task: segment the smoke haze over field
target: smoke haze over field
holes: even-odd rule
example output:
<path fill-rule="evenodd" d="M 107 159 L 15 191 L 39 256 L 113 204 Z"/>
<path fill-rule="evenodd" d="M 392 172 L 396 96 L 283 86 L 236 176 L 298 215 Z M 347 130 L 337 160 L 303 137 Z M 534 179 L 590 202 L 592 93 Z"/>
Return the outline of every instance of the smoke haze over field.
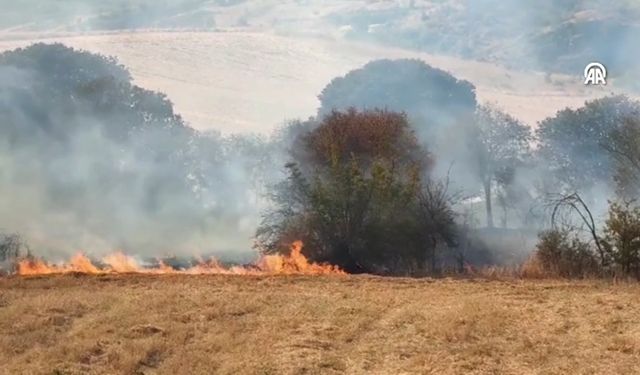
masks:
<path fill-rule="evenodd" d="M 38 253 L 57 254 L 86 250 L 97 256 L 118 249 L 145 256 L 177 254 L 184 256 L 213 253 L 249 254 L 269 187 L 282 179 L 291 134 L 273 131 L 294 118 L 304 120 L 335 108 L 381 106 L 383 96 L 389 109 L 411 112 L 402 88 L 391 94 L 364 89 L 353 103 L 343 98 L 323 109 L 319 96 L 326 85 L 373 60 L 415 58 L 474 85 L 473 105 L 493 103 L 530 127 L 566 107 L 577 108 L 592 99 L 616 92 L 633 92 L 635 58 L 640 56 L 634 37 L 638 31 L 638 5 L 621 1 L 614 6 L 603 1 L 544 2 L 483 0 L 475 2 L 450 1 L 283 1 L 70 1 L 60 5 L 43 0 L 6 3 L 0 16 L 0 52 L 45 41 L 118 58 L 104 59 L 57 46 L 4 53 L 0 59 L 0 131 L 0 224 L 2 232 L 19 232 Z M 481 207 L 483 185 L 478 182 L 473 158 L 462 154 L 461 132 L 446 128 L 435 142 L 423 133 L 419 134 L 437 158 L 434 175 L 442 179 L 452 170 L 452 186 Z M 435 101 L 440 85 L 419 94 L 416 106 L 432 100 L 414 123 L 419 133 L 432 123 L 437 109 L 446 118 L 459 103 Z M 607 87 L 585 87 L 580 76 L 585 63 L 595 59 L 609 66 L 612 79 Z M 519 165 L 510 177 L 515 186 L 527 186 L 527 195 L 548 170 Z M 604 208 L 612 191 L 606 183 L 592 188 L 592 198 Z M 474 207 L 477 225 L 484 225 L 480 207 Z M 405 82 L 418 81 L 418 73 Z M 517 203 L 532 198 L 518 196 Z M 527 221 L 518 213 L 518 223 Z"/>
<path fill-rule="evenodd" d="M 265 142 L 256 138 L 222 138 L 214 133 L 204 135 L 186 126 L 164 96 L 131 85 L 128 72 L 111 60 L 86 53 L 80 53 L 59 45 L 37 45 L 30 48 L 0 55 L 0 112 L 2 116 L 0 158 L 0 195 L 6 198 L 0 202 L 0 229 L 21 233 L 37 252 L 66 253 L 84 250 L 99 255 L 118 249 L 141 255 L 192 255 L 229 251 L 248 253 L 262 200 L 259 185 L 264 185 L 273 165 L 269 158 L 277 154 L 264 150 Z"/>

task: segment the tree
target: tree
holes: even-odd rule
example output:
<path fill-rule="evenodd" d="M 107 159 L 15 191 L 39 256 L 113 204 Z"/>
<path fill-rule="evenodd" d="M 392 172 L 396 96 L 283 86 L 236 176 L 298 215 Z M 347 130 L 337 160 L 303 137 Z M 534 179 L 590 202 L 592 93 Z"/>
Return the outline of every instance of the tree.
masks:
<path fill-rule="evenodd" d="M 487 221 L 487 227 L 494 227 L 492 202 L 493 198 L 492 188 L 494 184 L 502 189 L 502 193 L 500 197 L 506 211 L 509 198 L 514 197 L 517 193 L 514 189 L 515 177 L 518 168 L 524 166 L 529 156 L 532 137 L 528 127 L 509 115 L 491 106 L 479 106 L 476 112 L 475 120 L 467 135 L 470 148 L 470 154 L 477 176 L 481 182 L 484 190 Z"/>
<path fill-rule="evenodd" d="M 456 197 L 452 196 L 448 191 L 448 182 L 428 180 L 422 184 L 422 188 L 418 191 L 416 208 L 416 213 L 420 229 L 419 231 L 423 236 L 422 242 L 428 244 L 427 248 L 431 253 L 420 253 L 425 257 L 419 261 L 422 263 L 430 259 L 430 271 L 433 273 L 438 272 L 436 263 L 437 257 L 436 252 L 440 244 L 452 248 L 458 248 L 459 226 L 455 223 L 456 215 L 452 207 L 456 202 Z M 459 263 L 464 263 L 464 252 L 458 252 L 458 259 Z"/>
<path fill-rule="evenodd" d="M 536 132 L 539 143 L 538 154 L 540 159 L 548 168 L 564 190 L 586 190 L 600 183 L 607 184 L 611 183 L 615 172 L 614 159 L 606 147 L 613 144 L 613 132 L 619 129 L 628 119 L 640 116 L 640 103 L 631 100 L 625 96 L 610 96 L 585 103 L 585 106 L 575 110 L 567 109 L 558 112 L 555 117 L 547 119 L 541 122 Z"/>
<path fill-rule="evenodd" d="M 0 168 L 0 193 L 13 197 L 0 209 L 0 226 L 19 233 L 34 246 L 46 246 L 53 251 L 66 252 L 80 248 L 112 250 L 116 248 L 138 253 L 179 251 L 186 248 L 210 251 L 217 229 L 215 216 L 222 216 L 219 203 L 229 200 L 225 189 L 234 190 L 229 175 L 221 172 L 227 167 L 212 156 L 223 151 L 220 139 L 206 137 L 187 126 L 165 95 L 135 86 L 128 71 L 113 58 L 75 50 L 60 44 L 36 44 L 29 47 L 0 53 Z M 210 155 L 213 160 L 201 162 Z M 47 243 L 33 243 L 39 239 Z"/>
<path fill-rule="evenodd" d="M 319 96 L 321 105 L 317 114 L 321 117 L 335 110 L 344 110 L 351 107 L 361 110 L 380 108 L 405 113 L 414 130 L 420 144 L 430 151 L 437 161 L 433 166 L 431 173 L 434 177 L 442 179 L 447 174 L 452 182 L 452 186 L 471 186 L 477 184 L 472 177 L 474 170 L 470 165 L 469 147 L 463 142 L 466 132 L 465 126 L 471 122 L 477 104 L 474 86 L 465 80 L 461 80 L 444 71 L 431 67 L 421 60 L 411 59 L 388 60 L 388 59 L 372 61 L 360 68 L 351 71 L 344 76 L 335 78 L 324 88 Z"/>
<path fill-rule="evenodd" d="M 448 203 L 446 192 L 434 185 L 423 184 L 426 178 L 424 173 L 432 162 L 429 154 L 423 151 L 408 124 L 406 116 L 400 113 L 381 110 L 358 111 L 352 108 L 345 112 L 334 111 L 325 117 L 317 127 L 302 135 L 297 149 L 292 152 L 295 162 L 288 164 L 289 177 L 278 186 L 273 193 L 274 209 L 266 213 L 257 234 L 261 246 L 268 252 L 286 251 L 286 244 L 294 239 L 302 239 L 306 244 L 307 256 L 316 261 L 328 261 L 352 272 L 369 272 L 385 274 L 423 274 L 430 263 L 433 272 L 435 247 L 440 240 L 453 243 L 453 214 Z"/>
<path fill-rule="evenodd" d="M 557 229 L 559 220 L 565 220 L 565 230 L 574 230 L 570 224 L 572 220 L 573 215 L 577 215 L 582 226 L 586 227 L 599 255 L 600 265 L 603 269 L 609 265 L 609 261 L 601 238 L 598 234 L 598 229 L 592 212 L 579 193 L 575 192 L 570 194 L 561 196 L 551 200 L 549 204 L 552 208 L 551 219 L 551 223 L 554 229 Z"/>
<path fill-rule="evenodd" d="M 640 118 L 628 118 L 620 128 L 613 131 L 611 137 L 611 143 L 602 145 L 609 153 L 614 160 L 614 164 L 615 170 L 614 179 L 616 186 L 617 194 L 624 199 L 637 199 L 640 195 Z"/>
<path fill-rule="evenodd" d="M 474 111 L 476 104 L 475 87 L 467 81 L 457 79 L 448 73 L 430 66 L 420 60 L 412 59 L 389 60 L 385 59 L 370 62 L 358 69 L 352 70 L 343 77 L 335 78 L 324 88 L 319 96 L 320 101 L 319 116 L 324 116 L 335 110 L 344 110 L 350 107 L 361 109 L 385 108 L 392 111 L 405 112 L 413 123 L 420 125 L 417 130 L 421 136 L 429 132 L 428 126 L 431 130 L 454 123 Z"/>

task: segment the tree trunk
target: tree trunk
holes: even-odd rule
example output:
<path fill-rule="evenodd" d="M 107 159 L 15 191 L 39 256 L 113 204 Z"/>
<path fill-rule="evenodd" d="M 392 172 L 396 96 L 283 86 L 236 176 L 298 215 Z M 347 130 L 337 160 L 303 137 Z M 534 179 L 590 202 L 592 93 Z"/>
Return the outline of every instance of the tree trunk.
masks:
<path fill-rule="evenodd" d="M 431 240 L 432 249 L 431 250 L 431 260 L 430 258 L 431 264 L 431 271 L 432 275 L 436 275 L 436 253 L 437 241 L 435 237 L 432 237 Z"/>
<path fill-rule="evenodd" d="M 503 206 L 503 214 L 501 218 L 501 224 L 502 228 L 507 228 L 508 216 L 508 210 L 506 206 L 507 205 Z"/>
<path fill-rule="evenodd" d="M 494 227 L 492 210 L 491 189 L 491 179 L 486 179 L 484 183 L 485 200 L 486 208 L 487 222 L 487 226 L 488 228 L 492 228 Z"/>

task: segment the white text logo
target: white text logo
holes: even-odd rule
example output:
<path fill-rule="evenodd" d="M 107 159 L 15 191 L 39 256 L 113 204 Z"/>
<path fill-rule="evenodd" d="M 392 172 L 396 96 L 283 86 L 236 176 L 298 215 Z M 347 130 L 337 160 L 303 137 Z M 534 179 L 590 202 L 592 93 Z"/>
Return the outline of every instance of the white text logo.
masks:
<path fill-rule="evenodd" d="M 603 64 L 596 62 L 592 62 L 586 66 L 584 71 L 585 85 L 606 85 L 606 79 L 607 73 L 606 69 Z"/>

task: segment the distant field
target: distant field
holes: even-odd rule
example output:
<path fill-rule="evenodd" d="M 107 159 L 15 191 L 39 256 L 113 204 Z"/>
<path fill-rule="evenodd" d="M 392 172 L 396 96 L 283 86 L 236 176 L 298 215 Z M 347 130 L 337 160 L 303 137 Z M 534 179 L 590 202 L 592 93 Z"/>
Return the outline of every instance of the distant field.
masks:
<path fill-rule="evenodd" d="M 143 87 L 164 92 L 175 103 L 177 111 L 197 129 L 216 129 L 226 132 L 267 132 L 286 121 L 315 115 L 319 102 L 316 97 L 330 80 L 375 59 L 386 58 L 418 58 L 475 84 L 479 101 L 493 102 L 532 126 L 543 119 L 566 107 L 578 108 L 586 100 L 605 95 L 615 90 L 615 85 L 585 88 L 579 71 L 576 76 L 556 75 L 546 77 L 542 74 L 512 71 L 495 64 L 429 54 L 394 48 L 379 47 L 336 40 L 281 36 L 269 33 L 241 32 L 195 32 L 151 31 L 123 32 L 106 34 L 84 35 L 57 35 L 30 33 L 0 33 L 0 51 L 23 47 L 35 42 L 60 42 L 73 47 L 115 56 L 130 69 L 137 84 Z"/>
<path fill-rule="evenodd" d="M 184 374 L 325 374 L 330 373 L 375 374 L 429 373 L 438 374 L 477 373 L 514 374 L 592 374 L 639 373 L 640 365 L 640 285 L 611 285 L 604 282 L 441 280 L 388 279 L 368 276 L 319 277 L 153 276 L 136 275 L 68 276 L 0 279 L 0 374 Z"/>

